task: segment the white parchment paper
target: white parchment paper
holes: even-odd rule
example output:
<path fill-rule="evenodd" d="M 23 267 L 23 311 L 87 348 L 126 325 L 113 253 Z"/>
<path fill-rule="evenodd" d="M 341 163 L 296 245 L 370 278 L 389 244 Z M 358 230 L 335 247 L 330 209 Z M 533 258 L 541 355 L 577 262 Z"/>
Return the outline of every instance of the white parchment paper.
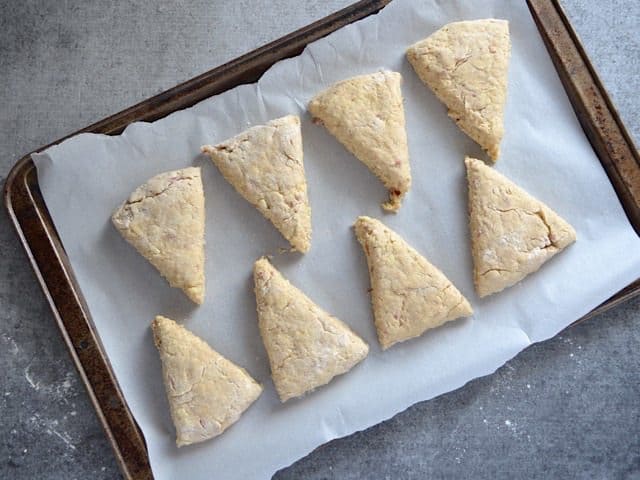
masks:
<path fill-rule="evenodd" d="M 301 56 L 275 64 L 256 85 L 242 86 L 151 124 L 134 123 L 119 137 L 82 134 L 34 156 L 43 194 L 87 301 L 97 329 L 129 405 L 146 438 L 154 474 L 158 478 L 265 479 L 324 442 L 376 424 L 418 402 L 457 388 L 474 378 L 490 373 L 531 343 L 549 338 L 640 275 L 640 242 L 628 222 L 610 184 L 577 121 L 524 2 L 501 0 L 479 2 L 422 0 L 395 0 L 381 12 L 310 45 Z M 512 289 L 480 301 L 473 291 L 463 155 L 483 156 L 478 147 L 447 118 L 445 108 L 419 80 L 404 57 L 405 48 L 450 21 L 491 17 L 509 19 L 512 44 L 505 138 L 496 168 L 552 207 L 575 227 L 579 241 Z M 258 333 L 251 277 L 252 261 L 264 254 L 274 254 L 274 264 L 317 303 L 352 326 L 372 346 L 368 358 L 354 370 L 304 398 L 280 404 L 270 379 L 267 358 Z M 457 321 L 382 353 L 376 340 L 367 290 L 369 286 L 366 262 L 350 227 L 361 213 L 380 218 L 438 266 L 471 301 L 475 316 Z M 138 186 L 156 173 L 189 165 L 202 165 L 207 208 L 207 291 L 205 304 L 197 309 L 179 290 L 171 289 L 152 267 L 121 238 L 110 223 L 110 213 Z M 288 244 L 264 218 L 226 183 L 210 161 L 199 154 L 201 144 L 219 142 L 249 127 L 289 113 L 301 115 L 309 193 L 313 212 L 313 244 L 308 255 L 278 252 Z M 384 68 L 402 72 L 413 184 L 398 215 L 384 215 L 378 204 L 387 197 L 383 185 L 324 130 L 311 123 L 304 106 L 314 94 L 339 79 Z M 179 320 L 223 354 L 244 367 L 266 387 L 262 396 L 225 435 L 199 445 L 177 449 L 161 378 L 161 367 L 148 325 L 157 313 Z"/>

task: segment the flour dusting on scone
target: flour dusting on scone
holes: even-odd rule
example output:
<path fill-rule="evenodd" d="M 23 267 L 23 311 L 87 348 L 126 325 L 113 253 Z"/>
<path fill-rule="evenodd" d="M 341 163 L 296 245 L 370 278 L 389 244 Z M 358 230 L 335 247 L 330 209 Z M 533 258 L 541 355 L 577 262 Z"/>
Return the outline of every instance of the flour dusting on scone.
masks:
<path fill-rule="evenodd" d="M 411 46 L 407 51 L 407 58 L 420 78 L 448 108 L 448 114 L 462 130 L 482 147 L 494 162 L 499 158 L 500 143 L 504 134 L 504 108 L 506 100 L 508 66 L 511 49 L 508 22 L 504 20 L 486 19 L 480 20 L 455 22 L 446 25 L 425 39 Z"/>
<path fill-rule="evenodd" d="M 165 387 L 171 415 L 176 431 L 176 442 L 178 447 L 203 441 L 219 435 L 239 419 L 241 415 L 261 394 L 262 388 L 244 369 L 236 365 L 211 348 L 207 343 L 174 321 L 162 316 L 157 316 L 152 324 L 154 340 L 161 359 Z"/>
<path fill-rule="evenodd" d="M 479 160 L 467 157 L 465 161 L 467 172 L 469 195 L 468 202 L 472 252 L 474 267 L 474 281 L 477 293 L 481 297 L 495 293 L 515 284 L 531 273 L 536 271 L 548 260 L 576 240 L 576 232 L 567 222 L 543 203 L 533 197 L 502 175 Z"/>
<path fill-rule="evenodd" d="M 304 253 L 308 251 L 311 245 L 311 210 L 309 205 L 303 159 L 303 150 L 299 116 L 290 115 L 270 121 L 264 125 L 255 126 L 234 137 L 214 146 L 206 145 L 202 147 L 202 152 L 209 155 L 226 180 L 249 202 L 253 205 L 274 225 L 296 250 Z"/>
<path fill-rule="evenodd" d="M 429 262 L 396 233 L 377 220 L 366 216 L 360 216 L 354 225 L 357 238 L 362 246 L 366 256 L 370 275 L 372 304 L 375 324 L 380 344 L 384 350 L 397 343 L 422 335 L 426 330 L 434 328 L 457 318 L 470 316 L 473 312 L 468 301 L 441 271 Z"/>
<path fill-rule="evenodd" d="M 313 98 L 308 105 L 309 111 L 316 121 L 324 125 L 331 134 L 350 152 L 368 167 L 382 182 L 389 192 L 389 200 L 381 206 L 387 210 L 395 212 L 399 209 L 403 198 L 411 187 L 411 178 L 403 102 L 401 91 L 401 76 L 398 72 L 381 71 L 371 74 L 358 76 L 336 83 Z"/>
<path fill-rule="evenodd" d="M 161 273 L 172 287 L 181 288 L 194 303 L 203 304 L 205 291 L 204 256 L 205 213 L 204 196 L 200 168 L 192 167 L 157 175 L 136 189 L 125 203 L 112 214 L 112 222 L 121 235 Z"/>
<path fill-rule="evenodd" d="M 325 312 L 281 275 L 266 258 L 261 258 L 254 264 L 254 278 L 259 328 L 269 359 L 272 377 L 277 391 L 282 402 L 297 397 L 328 383 L 336 376 L 348 371 L 368 355 L 368 345 L 343 322 Z"/>

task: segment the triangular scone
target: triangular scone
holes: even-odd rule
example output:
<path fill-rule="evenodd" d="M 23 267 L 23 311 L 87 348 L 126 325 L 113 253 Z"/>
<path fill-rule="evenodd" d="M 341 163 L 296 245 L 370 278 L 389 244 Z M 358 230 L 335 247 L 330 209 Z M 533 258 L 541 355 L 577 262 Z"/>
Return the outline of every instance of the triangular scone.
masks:
<path fill-rule="evenodd" d="M 408 48 L 407 57 L 421 80 L 432 89 L 438 98 L 447 106 L 449 115 L 461 129 L 482 147 L 493 161 L 499 159 L 500 145 L 504 132 L 504 107 L 506 99 L 508 66 L 510 54 L 510 43 L 508 22 L 504 20 L 487 19 L 482 20 L 454 22 L 446 25 L 425 39 Z"/>
<path fill-rule="evenodd" d="M 539 269 L 541 265 L 577 239 L 573 228 L 546 205 L 531 196 L 502 175 L 479 160 L 467 157 L 466 161 L 469 196 L 468 202 L 472 253 L 474 265 L 474 281 L 477 293 L 481 297 L 495 293 L 515 284 L 529 274 Z"/>
<path fill-rule="evenodd" d="M 429 329 L 437 327 L 449 321 L 472 314 L 472 308 L 467 300 L 439 269 L 435 267 L 408 244 L 396 233 L 377 220 L 366 216 L 360 216 L 354 225 L 356 235 L 364 250 L 367 260 L 371 284 L 371 293 L 375 324 L 379 341 L 384 350 L 395 344 L 420 335 Z"/>
<path fill-rule="evenodd" d="M 315 121 L 324 125 L 332 135 L 375 174 L 389 191 L 389 201 L 381 205 L 387 210 L 396 212 L 400 207 L 403 197 L 410 188 L 411 179 L 403 103 L 400 85 L 402 78 L 398 72 L 381 71 L 372 74 L 357 76 L 337 83 L 317 95 L 310 101 L 308 108 Z"/>
<path fill-rule="evenodd" d="M 205 216 L 204 196 L 200 170 L 197 166 L 159 174 L 135 190 L 124 204 L 113 213 L 112 222 L 124 238 L 138 250 L 166 279 L 172 287 L 181 288 L 193 302 L 200 304 L 204 302 L 205 287 L 204 264 L 205 260 L 204 249 Z"/>
<path fill-rule="evenodd" d="M 311 210 L 309 205 L 303 161 L 303 149 L 299 117 L 290 115 L 270 121 L 264 125 L 255 126 L 234 137 L 214 146 L 204 145 L 201 150 L 209 155 L 224 177 L 244 198 L 258 209 L 274 225 L 297 251 L 308 252 L 311 242 Z"/>
<path fill-rule="evenodd" d="M 343 322 L 325 312 L 313 302 L 302 292 L 292 285 L 263 257 L 254 264 L 254 278 L 259 328 L 269 359 L 273 381 L 282 402 L 301 395 L 330 382 L 332 378 L 348 371 L 368 355 L 368 345 Z"/>
<path fill-rule="evenodd" d="M 164 382 L 172 419 L 176 430 L 176 443 L 178 447 L 203 441 L 221 434 L 224 430 L 237 421 L 241 415 L 261 394 L 262 388 L 243 368 L 239 367 L 219 354 L 200 338 L 172 320 L 162 316 L 157 316 L 152 324 L 155 344 L 159 352 L 162 363 Z"/>

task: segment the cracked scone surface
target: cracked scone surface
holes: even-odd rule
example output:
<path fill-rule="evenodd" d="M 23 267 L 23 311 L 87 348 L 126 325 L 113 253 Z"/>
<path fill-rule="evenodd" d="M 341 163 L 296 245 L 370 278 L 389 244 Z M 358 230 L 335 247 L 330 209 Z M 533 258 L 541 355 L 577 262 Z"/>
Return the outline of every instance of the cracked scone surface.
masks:
<path fill-rule="evenodd" d="M 493 161 L 499 159 L 500 143 L 504 134 L 504 108 L 506 100 L 508 69 L 511 48 L 509 34 L 508 22 L 504 20 L 485 19 L 481 20 L 455 22 L 446 25 L 425 39 L 409 47 L 407 51 L 407 58 L 420 78 L 448 108 L 448 114 L 462 130 L 482 147 Z"/>
<path fill-rule="evenodd" d="M 337 375 L 345 373 L 366 357 L 369 349 L 368 345 L 343 322 L 327 313 L 310 300 L 305 294 L 289 283 L 271 264 L 267 259 L 261 258 L 254 264 L 254 278 L 259 328 L 269 359 L 272 377 L 277 391 L 282 402 L 297 397 L 328 383 Z"/>
<path fill-rule="evenodd" d="M 190 167 L 184 169 L 166 172 L 153 177 L 146 183 L 135 189 L 126 202 L 113 213 L 111 221 L 123 237 L 161 273 L 172 287 L 181 288 L 194 303 L 202 304 L 204 300 L 205 288 L 204 264 L 205 260 L 204 249 L 205 215 L 204 196 L 200 168 Z"/>
<path fill-rule="evenodd" d="M 474 281 L 477 293 L 481 297 L 495 293 L 515 284 L 529 274 L 536 271 L 548 260 L 576 240 L 576 233 L 573 227 L 543 203 L 533 197 L 502 175 L 479 160 L 467 157 L 466 161 L 469 196 L 468 202 L 472 252 L 474 264 Z"/>
<path fill-rule="evenodd" d="M 226 141 L 214 146 L 206 145 L 202 147 L 203 153 L 207 153 L 227 181 L 249 202 L 253 205 L 274 225 L 296 250 L 304 253 L 308 251 L 311 245 L 311 210 L 309 205 L 303 159 L 303 149 L 299 117 L 292 115 L 269 121 L 266 125 L 255 126 Z"/>
<path fill-rule="evenodd" d="M 247 372 L 222 356 L 201 339 L 174 321 L 162 316 L 157 316 L 152 324 L 155 344 L 161 357 L 164 382 L 172 419 L 176 430 L 176 443 L 179 447 L 203 441 L 221 434 L 224 430 L 237 421 L 241 415 L 261 394 L 262 388 Z"/>
<path fill-rule="evenodd" d="M 357 76 L 337 83 L 317 95 L 309 102 L 308 109 L 315 121 L 324 125 L 330 133 L 375 174 L 389 191 L 389 200 L 381 206 L 387 210 L 396 211 L 400 208 L 402 199 L 410 188 L 411 178 L 403 102 L 401 91 L 402 76 L 398 72 L 381 71 L 372 74 Z"/>
<path fill-rule="evenodd" d="M 396 233 L 377 220 L 366 216 L 360 216 L 354 225 L 356 236 L 366 254 L 371 284 L 371 295 L 375 324 L 379 341 L 384 350 L 398 342 L 419 336 L 429 329 L 434 328 L 457 318 L 470 316 L 473 312 L 468 301 L 440 270 L 429 262 Z"/>

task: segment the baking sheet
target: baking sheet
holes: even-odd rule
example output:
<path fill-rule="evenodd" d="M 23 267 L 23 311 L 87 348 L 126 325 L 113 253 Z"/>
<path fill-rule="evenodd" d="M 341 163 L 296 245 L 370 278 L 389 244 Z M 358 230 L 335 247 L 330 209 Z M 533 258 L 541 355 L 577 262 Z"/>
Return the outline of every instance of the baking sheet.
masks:
<path fill-rule="evenodd" d="M 640 275 L 640 242 L 630 226 L 606 176 L 580 128 L 524 3 L 504 1 L 478 2 L 394 1 L 382 11 L 309 46 L 300 57 L 278 63 L 256 85 L 242 86 L 151 124 L 133 124 L 119 137 L 81 134 L 35 157 L 41 190 L 79 281 L 100 336 L 127 401 L 147 440 L 152 468 L 156 478 L 265 478 L 328 440 L 371 426 L 417 402 L 454 389 L 476 377 L 488 374 L 531 343 L 552 336 Z M 450 21 L 489 17 L 510 19 L 512 50 L 503 152 L 497 168 L 553 208 L 576 227 L 579 241 L 517 286 L 487 299 L 477 299 L 472 285 L 463 156 L 483 154 L 446 116 L 445 109 L 419 80 L 403 57 L 405 48 Z M 269 377 L 268 364 L 257 327 L 251 277 L 252 261 L 264 254 L 273 254 L 276 266 L 324 308 L 345 321 L 371 345 L 369 357 L 353 371 L 302 399 L 280 404 Z M 119 237 L 108 220 L 112 210 L 138 185 L 158 172 L 193 164 L 202 166 L 207 208 L 207 297 L 205 305 L 196 309 L 179 290 L 170 289 L 150 265 Z M 369 303 L 366 262 L 349 226 L 362 213 L 380 218 L 443 270 L 474 305 L 474 317 L 457 321 L 382 353 L 376 341 Z M 305 255 L 279 252 L 287 244 L 272 226 L 231 188 L 199 150 L 200 144 L 221 141 L 248 127 L 292 112 L 302 116 L 305 159 L 314 227 L 312 251 Z M 336 80 L 382 68 L 401 71 L 414 184 L 398 215 L 383 214 L 378 204 L 387 196 L 381 184 L 322 128 L 311 124 L 304 107 L 313 94 Z M 265 393 L 224 436 L 203 444 L 177 450 L 149 325 L 158 312 L 181 321 L 226 356 L 246 369 L 265 386 Z"/>

